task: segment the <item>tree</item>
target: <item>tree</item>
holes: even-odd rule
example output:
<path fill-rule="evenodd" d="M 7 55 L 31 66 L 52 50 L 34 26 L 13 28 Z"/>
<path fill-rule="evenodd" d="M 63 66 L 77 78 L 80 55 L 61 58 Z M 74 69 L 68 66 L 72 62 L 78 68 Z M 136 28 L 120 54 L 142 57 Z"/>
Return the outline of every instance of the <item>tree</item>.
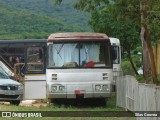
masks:
<path fill-rule="evenodd" d="M 102 11 L 92 13 L 89 23 L 92 27 L 95 32 L 101 32 L 105 33 L 110 36 L 119 38 L 121 41 L 121 45 L 123 46 L 123 50 L 127 52 L 128 57 L 132 67 L 135 73 L 138 75 L 138 73 L 134 63 L 131 56 L 131 50 L 136 48 L 139 43 L 140 45 L 139 38 L 139 32 L 140 30 L 138 24 L 133 24 L 133 21 L 129 21 L 125 22 L 119 20 L 115 17 L 109 12 L 107 12 L 105 11 L 109 9 L 105 9 L 101 10 Z"/>
<path fill-rule="evenodd" d="M 139 43 L 139 35 L 140 29 L 139 24 L 137 21 L 137 17 L 135 17 L 136 15 L 131 13 L 131 11 L 137 12 L 136 10 L 137 6 L 132 6 L 127 4 L 134 1 L 130 0 L 128 0 L 128 3 L 124 2 L 116 2 L 114 3 L 107 0 L 98 0 L 100 1 L 94 0 L 81 0 L 74 5 L 77 9 L 80 9 L 91 13 L 91 17 L 89 23 L 92 27 L 95 32 L 102 32 L 107 34 L 107 35 L 119 38 L 121 40 L 121 44 L 123 48 L 123 50 L 127 52 L 129 60 L 133 69 L 138 76 L 138 73 L 134 63 L 133 62 L 131 55 L 131 50 L 136 48 Z M 127 11 L 126 9 L 127 7 Z"/>
<path fill-rule="evenodd" d="M 160 13 L 160 7 L 156 5 L 160 5 L 157 3 L 160 3 L 160 0 L 153 0 L 155 1 L 149 0 L 141 0 L 140 4 L 141 14 L 141 32 L 142 34 L 141 35 L 142 41 L 145 45 L 146 44 L 148 51 L 149 55 L 149 59 L 151 68 L 151 72 L 152 78 L 154 84 L 158 84 L 157 76 L 156 67 L 153 51 L 151 43 L 151 33 L 152 32 L 156 30 L 159 30 L 159 27 L 155 27 L 154 29 L 154 26 L 158 26 L 158 23 L 160 27 L 160 22 L 157 20 L 160 18 L 160 14 L 157 13 Z M 159 34 L 160 36 L 159 32 L 156 31 L 157 32 L 153 33 L 152 34 L 153 34 L 155 35 L 153 36 L 158 38 Z"/>
<path fill-rule="evenodd" d="M 139 38 L 132 35 L 136 33 L 137 32 L 138 32 L 137 26 L 138 26 L 140 30 L 141 27 L 141 38 L 143 49 L 143 53 L 145 52 L 147 54 L 143 54 L 143 65 L 144 69 L 145 67 L 144 78 L 147 79 L 148 73 L 151 73 L 153 82 L 155 84 L 157 84 L 157 76 L 155 63 L 153 51 L 151 43 L 151 38 L 160 38 L 160 33 L 156 31 L 160 29 L 160 24 L 159 20 L 160 16 L 160 10 L 159 3 L 160 5 L 160 0 L 130 0 L 80 0 L 75 4 L 75 8 L 80 9 L 91 13 L 91 18 L 90 23 L 95 31 L 106 32 L 108 32 L 107 30 L 109 27 L 109 32 L 111 34 L 115 34 L 115 32 L 117 36 L 118 31 L 122 31 L 123 33 L 122 34 L 124 35 L 119 35 L 120 39 L 125 41 L 123 46 L 125 47 L 125 43 L 129 43 L 127 47 L 126 48 L 128 47 L 133 48 L 129 45 L 131 45 L 136 42 L 137 44 L 137 38 Z M 109 20 L 108 22 L 104 16 L 105 15 L 108 17 L 110 21 Z M 107 24 L 104 24 L 104 22 L 99 23 L 101 22 L 99 21 L 105 21 L 105 19 Z M 128 35 L 129 39 L 125 39 Z M 127 41 L 127 40 L 131 40 L 132 41 Z M 103 12 L 104 10 L 104 13 L 100 13 Z M 158 24 L 158 27 L 154 27 L 157 26 Z M 135 31 L 131 31 L 134 30 L 135 28 Z M 130 54 L 129 51 L 128 54 Z M 151 67 L 151 71 L 150 70 Z"/>

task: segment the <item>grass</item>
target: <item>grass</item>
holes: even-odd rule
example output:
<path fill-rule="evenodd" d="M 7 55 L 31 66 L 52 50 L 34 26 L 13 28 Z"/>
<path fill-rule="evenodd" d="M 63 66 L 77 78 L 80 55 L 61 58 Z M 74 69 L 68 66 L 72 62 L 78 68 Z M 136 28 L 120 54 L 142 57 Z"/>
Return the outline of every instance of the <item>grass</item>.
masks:
<path fill-rule="evenodd" d="M 89 105 L 79 104 L 75 105 L 69 104 L 66 105 L 62 104 L 49 104 L 48 106 L 44 107 L 42 106 L 38 107 L 34 107 L 18 106 L 12 105 L 0 104 L 0 111 L 14 111 L 12 112 L 21 111 L 53 111 L 125 111 L 125 110 L 116 106 L 116 98 L 114 97 L 108 101 L 107 106 L 99 106 Z M 44 117 L 42 118 L 1 118 L 1 120 L 17 120 L 21 119 L 26 120 L 41 120 L 39 119 L 48 120 L 98 120 L 96 119 L 101 120 L 133 120 L 136 118 L 122 117 Z"/>

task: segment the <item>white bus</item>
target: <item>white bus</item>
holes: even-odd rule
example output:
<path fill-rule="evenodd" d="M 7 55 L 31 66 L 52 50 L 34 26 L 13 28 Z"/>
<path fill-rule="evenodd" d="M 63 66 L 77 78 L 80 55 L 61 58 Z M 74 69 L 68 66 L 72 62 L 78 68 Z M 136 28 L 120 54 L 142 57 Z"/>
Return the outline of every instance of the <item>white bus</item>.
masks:
<path fill-rule="evenodd" d="M 106 98 L 110 97 L 112 92 L 112 81 L 113 77 L 112 64 L 112 57 L 111 46 L 110 41 L 107 35 L 100 33 L 59 33 L 55 34 L 51 34 L 48 38 L 47 46 L 48 48 L 48 59 L 46 72 L 47 88 L 47 97 L 52 100 L 53 99 L 76 99 L 80 98 L 82 99 L 91 98 L 95 98 L 105 103 Z"/>

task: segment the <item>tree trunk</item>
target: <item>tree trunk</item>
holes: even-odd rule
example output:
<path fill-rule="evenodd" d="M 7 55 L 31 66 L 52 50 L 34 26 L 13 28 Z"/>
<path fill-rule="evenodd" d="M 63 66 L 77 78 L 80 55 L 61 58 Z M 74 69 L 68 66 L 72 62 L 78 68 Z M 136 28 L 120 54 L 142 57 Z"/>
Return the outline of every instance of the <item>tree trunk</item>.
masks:
<path fill-rule="evenodd" d="M 136 75 L 139 75 L 135 66 L 132 59 L 131 55 L 130 50 L 127 50 L 128 55 L 129 59 L 129 60 L 134 71 Z"/>
<path fill-rule="evenodd" d="M 149 32 L 146 20 L 148 16 L 148 11 L 152 10 L 151 9 L 152 4 L 152 0 L 146 0 L 144 1 L 145 0 L 141 1 L 140 5 L 141 13 L 141 26 L 142 24 L 141 30 L 142 28 L 141 33 L 141 35 L 143 35 L 141 38 L 141 39 L 143 43 L 146 43 L 147 47 L 147 49 L 145 48 L 142 49 L 144 50 L 148 50 L 149 56 L 149 60 L 151 68 L 151 72 L 152 78 L 154 84 L 157 84 L 158 80 L 157 82 L 157 75 L 155 62 L 154 57 L 153 51 L 150 38 L 151 38 L 150 34 L 150 30 Z M 147 63 L 142 64 L 145 66 L 143 67 L 147 67 L 146 65 Z M 143 32 L 144 30 L 144 34 Z M 144 74 L 146 74 L 145 72 Z"/>
<path fill-rule="evenodd" d="M 142 56 L 143 70 L 143 74 L 145 82 L 148 80 L 150 73 L 151 75 L 150 70 L 150 64 L 148 51 L 146 42 L 145 41 L 145 31 L 144 27 L 141 27 L 141 38 L 143 51 L 142 52 Z"/>
<path fill-rule="evenodd" d="M 151 74 L 152 72 L 151 76 L 152 74 L 152 79 L 154 84 L 157 84 L 158 80 L 157 82 L 157 73 L 156 68 L 155 59 L 154 55 L 153 50 L 150 39 L 150 33 L 148 29 L 146 24 L 143 25 L 146 31 L 146 39 L 145 39 L 147 46 L 149 54 L 149 58 L 151 67 Z"/>

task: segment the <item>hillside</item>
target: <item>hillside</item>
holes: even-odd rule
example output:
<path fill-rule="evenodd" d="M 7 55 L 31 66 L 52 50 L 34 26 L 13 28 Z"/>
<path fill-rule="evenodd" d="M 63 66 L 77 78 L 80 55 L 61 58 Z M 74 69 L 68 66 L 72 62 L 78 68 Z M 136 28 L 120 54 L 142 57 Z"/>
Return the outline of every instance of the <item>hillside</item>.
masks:
<path fill-rule="evenodd" d="M 65 22 L 70 23 L 77 25 L 83 25 L 88 27 L 87 21 L 89 16 L 89 15 L 81 11 L 79 11 L 73 8 L 73 3 L 77 1 L 78 0 L 64 0 L 60 6 L 54 4 L 54 0 L 0 0 L 0 4 L 1 3 L 11 6 L 10 7 L 16 8 L 38 14 L 41 14 L 58 18 Z"/>
<path fill-rule="evenodd" d="M 45 38 L 51 33 L 55 32 L 72 31 L 84 31 L 84 29 L 80 28 L 81 27 L 75 25 L 67 24 L 59 19 L 58 18 L 50 17 L 42 15 L 38 15 L 34 13 L 32 13 L 17 9 L 14 8 L 14 9 L 2 4 L 0 4 L 0 38 Z"/>
<path fill-rule="evenodd" d="M 33 13 L 41 15 L 43 15 L 51 17 L 55 17 L 60 20 L 68 24 L 72 24 L 76 26 L 81 26 L 83 30 L 87 31 L 91 29 L 87 23 L 87 19 L 88 20 L 89 16 L 88 14 L 78 10 L 74 9 L 73 4 L 73 3 L 77 1 L 78 0 L 64 0 L 60 6 L 54 4 L 54 0 L 0 0 L 0 3 L 2 3 L 9 6 L 10 7 L 18 9 L 27 11 Z"/>

